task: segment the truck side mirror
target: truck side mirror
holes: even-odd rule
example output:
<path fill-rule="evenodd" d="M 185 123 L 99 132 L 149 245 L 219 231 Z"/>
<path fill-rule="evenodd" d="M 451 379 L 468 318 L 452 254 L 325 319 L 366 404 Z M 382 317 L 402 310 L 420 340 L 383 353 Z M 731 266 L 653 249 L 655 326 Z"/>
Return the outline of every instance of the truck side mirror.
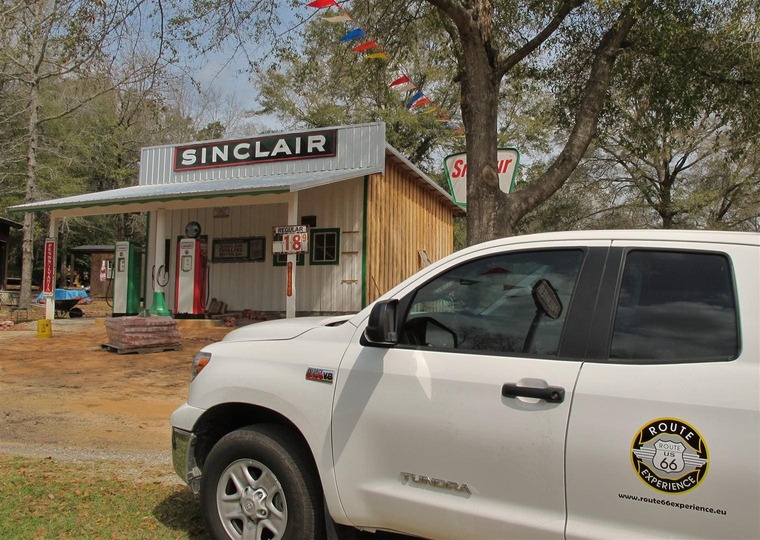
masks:
<path fill-rule="evenodd" d="M 562 314 L 563 306 L 558 294 L 556 290 L 549 281 L 545 279 L 541 279 L 535 283 L 532 289 L 532 295 L 537 309 L 541 311 L 551 318 L 556 320 Z"/>
<path fill-rule="evenodd" d="M 523 353 L 530 352 L 532 348 L 536 330 L 543 315 L 546 315 L 552 319 L 558 319 L 562 313 L 563 307 L 561 300 L 556 290 L 548 280 L 541 279 L 536 282 L 532 288 L 532 295 L 536 308 L 536 312 L 530 327 L 523 346 Z"/>
<path fill-rule="evenodd" d="M 371 310 L 367 326 L 363 335 L 363 344 L 372 346 L 387 347 L 391 347 L 397 344 L 398 340 L 397 325 L 397 321 L 396 317 L 397 313 L 398 300 L 384 300 L 376 303 Z"/>

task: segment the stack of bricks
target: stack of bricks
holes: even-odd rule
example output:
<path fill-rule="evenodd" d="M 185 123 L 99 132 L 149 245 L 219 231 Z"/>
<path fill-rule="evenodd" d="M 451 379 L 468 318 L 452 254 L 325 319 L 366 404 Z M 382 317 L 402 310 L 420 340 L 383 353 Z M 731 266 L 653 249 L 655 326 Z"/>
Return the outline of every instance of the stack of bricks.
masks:
<path fill-rule="evenodd" d="M 171 347 L 179 344 L 181 337 L 179 333 L 176 321 L 172 318 L 155 316 L 145 317 L 130 316 L 128 317 L 107 318 L 105 324 L 109 342 L 108 346 L 121 351 L 167 347 Z"/>

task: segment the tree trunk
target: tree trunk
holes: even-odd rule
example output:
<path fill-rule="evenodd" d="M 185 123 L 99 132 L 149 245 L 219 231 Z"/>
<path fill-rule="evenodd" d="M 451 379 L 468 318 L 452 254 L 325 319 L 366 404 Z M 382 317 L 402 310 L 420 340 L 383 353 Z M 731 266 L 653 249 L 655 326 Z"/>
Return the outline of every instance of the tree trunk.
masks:
<path fill-rule="evenodd" d="M 492 48 L 492 23 L 493 5 L 487 0 L 476 2 L 475 12 L 467 24 L 458 23 L 462 45 L 461 102 L 462 119 L 465 129 L 468 167 L 467 198 L 467 244 L 471 245 L 501 236 L 503 232 L 503 208 L 505 196 L 499 189 L 497 154 L 498 100 L 502 77 L 497 62 L 497 54 Z"/>
<path fill-rule="evenodd" d="M 24 308 L 28 308 L 31 303 L 31 271 L 33 264 L 33 241 L 34 219 L 34 214 L 30 212 L 24 213 L 22 249 L 22 267 L 19 302 L 19 307 Z"/>
<path fill-rule="evenodd" d="M 29 117 L 27 139 L 28 143 L 27 160 L 27 168 L 25 198 L 25 203 L 34 202 L 36 195 L 37 156 L 39 135 L 39 110 L 40 106 L 39 97 L 39 80 L 30 86 Z M 20 288 L 19 307 L 28 308 L 31 303 L 31 294 L 33 259 L 34 229 L 35 215 L 28 211 L 24 217 L 22 249 L 22 270 Z"/>
<path fill-rule="evenodd" d="M 31 47 L 28 80 L 23 82 L 29 87 L 27 142 L 27 167 L 25 197 L 25 203 L 35 202 L 37 198 L 36 174 L 37 170 L 37 158 L 41 125 L 40 116 L 40 86 L 50 30 L 50 18 L 46 24 L 47 10 L 54 10 L 55 6 L 47 2 L 39 2 L 34 5 L 34 13 L 33 30 L 29 37 Z M 35 217 L 33 213 L 26 212 L 24 220 L 22 248 L 22 266 L 19 303 L 19 307 L 28 307 L 31 303 L 32 297 L 31 292 L 33 264 L 34 228 Z"/>
<path fill-rule="evenodd" d="M 507 232 L 505 228 L 504 209 L 506 194 L 500 191 L 497 164 L 497 121 L 499 82 L 492 80 L 491 74 L 483 72 L 481 78 L 475 73 L 467 91 L 462 94 L 470 97 L 462 100 L 462 115 L 467 135 L 467 153 L 468 173 L 467 196 L 467 244 L 471 245 L 502 236 Z"/>

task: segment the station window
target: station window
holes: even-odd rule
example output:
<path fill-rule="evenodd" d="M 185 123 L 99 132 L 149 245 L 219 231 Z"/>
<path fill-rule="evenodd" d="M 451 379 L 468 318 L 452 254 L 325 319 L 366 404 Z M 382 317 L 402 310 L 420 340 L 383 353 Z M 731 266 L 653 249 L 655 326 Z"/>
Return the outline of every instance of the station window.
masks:
<path fill-rule="evenodd" d="M 315 265 L 337 265 L 339 262 L 340 238 L 340 228 L 331 228 L 329 229 L 312 229 L 310 236 L 310 264 Z"/>
<path fill-rule="evenodd" d="M 278 253 L 273 255 L 273 266 L 287 266 L 287 254 L 282 253 Z M 299 253 L 297 256 L 297 266 L 304 266 L 305 262 L 305 258 L 303 253 Z"/>

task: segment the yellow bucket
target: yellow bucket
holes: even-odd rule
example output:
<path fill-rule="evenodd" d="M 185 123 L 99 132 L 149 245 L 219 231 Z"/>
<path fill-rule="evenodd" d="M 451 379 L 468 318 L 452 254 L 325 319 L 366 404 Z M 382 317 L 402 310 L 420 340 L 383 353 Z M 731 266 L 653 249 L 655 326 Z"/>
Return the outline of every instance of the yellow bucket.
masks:
<path fill-rule="evenodd" d="M 37 321 L 37 338 L 52 338 L 52 321 L 48 319 L 42 319 Z"/>

